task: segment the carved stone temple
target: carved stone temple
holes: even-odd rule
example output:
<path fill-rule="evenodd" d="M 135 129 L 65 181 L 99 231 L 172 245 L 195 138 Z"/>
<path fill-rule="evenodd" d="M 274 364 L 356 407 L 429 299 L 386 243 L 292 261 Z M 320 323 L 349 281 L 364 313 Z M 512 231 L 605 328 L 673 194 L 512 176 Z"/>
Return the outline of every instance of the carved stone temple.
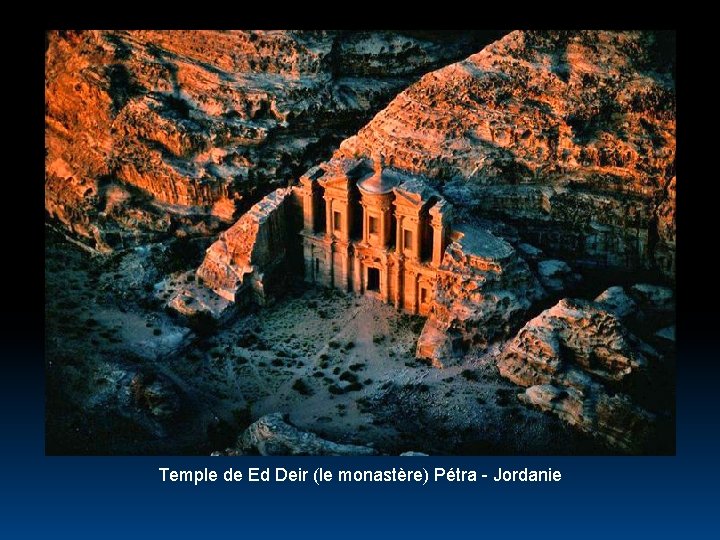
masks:
<path fill-rule="evenodd" d="M 196 272 L 197 282 L 184 283 L 168 302 L 169 307 L 188 317 L 204 312 L 219 320 L 233 313 L 236 306 L 263 305 L 282 294 L 288 282 L 304 276 L 305 281 L 351 293 L 369 295 L 394 305 L 399 310 L 428 317 L 417 345 L 417 356 L 432 359 L 434 365 L 446 365 L 452 356 L 472 344 L 484 344 L 499 334 L 507 334 L 542 291 L 532 273 L 510 244 L 488 231 L 468 223 L 451 223 L 451 205 L 431 187 L 430 180 L 383 166 L 383 158 L 377 154 L 371 159 L 333 159 L 309 170 L 294 187 L 279 188 L 256 204 L 208 248 L 203 262 Z"/>
<path fill-rule="evenodd" d="M 332 168 L 314 168 L 301 178 L 297 192 L 301 199 L 303 211 L 303 228 L 301 232 L 304 260 L 305 280 L 350 292 L 370 294 L 410 313 L 428 315 L 438 271 L 449 237 L 449 204 L 422 180 L 397 171 L 384 168 L 382 157 L 375 156 L 372 164 L 365 160 L 335 161 Z"/>

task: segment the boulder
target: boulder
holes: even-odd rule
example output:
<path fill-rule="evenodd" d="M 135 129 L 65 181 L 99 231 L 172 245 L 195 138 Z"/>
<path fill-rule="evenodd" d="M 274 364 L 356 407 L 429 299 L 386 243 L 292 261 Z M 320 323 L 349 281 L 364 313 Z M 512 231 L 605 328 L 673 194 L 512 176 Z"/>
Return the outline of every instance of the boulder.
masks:
<path fill-rule="evenodd" d="M 670 287 L 648 284 L 637 284 L 627 288 L 616 286 L 609 288 L 596 297 L 595 302 L 622 319 L 624 324 L 630 327 L 635 334 L 654 346 L 666 349 L 674 342 L 675 308 L 674 292 Z"/>
<path fill-rule="evenodd" d="M 451 363 L 455 356 L 452 340 L 447 331 L 442 328 L 437 320 L 433 318 L 429 318 L 424 325 L 418 339 L 415 357 L 430 360 L 432 367 L 442 368 Z"/>
<path fill-rule="evenodd" d="M 652 427 L 656 417 L 634 404 L 628 395 L 620 394 L 611 395 L 601 390 L 591 394 L 587 390 L 581 391 L 573 387 L 560 387 L 547 384 L 531 386 L 518 396 L 521 402 L 555 414 L 568 423 L 594 434 L 598 434 L 611 446 L 631 451 L 643 448 L 637 442 L 649 440 L 652 435 Z"/>
<path fill-rule="evenodd" d="M 654 368 L 659 364 L 659 357 L 657 352 L 628 331 L 618 316 L 607 308 L 605 304 L 579 300 L 564 299 L 530 321 L 503 348 L 498 357 L 497 364 L 500 374 L 514 383 L 527 388 L 519 397 L 524 402 L 550 412 L 582 430 L 597 436 L 613 447 L 629 452 L 643 451 L 647 446 L 655 429 L 656 414 L 643 407 L 648 402 L 643 393 L 653 385 Z M 622 299 L 620 292 L 616 290 L 600 297 Z"/>
<path fill-rule="evenodd" d="M 519 251 L 526 260 L 536 260 L 540 258 L 544 254 L 542 250 L 530 244 L 526 243 L 521 243 L 517 246 Z"/>
<path fill-rule="evenodd" d="M 673 326 L 666 327 L 659 330 L 655 333 L 655 336 L 663 340 L 673 343 L 675 343 L 676 338 L 675 335 L 676 334 L 675 325 L 671 325 Z"/>
<path fill-rule="evenodd" d="M 620 318 L 626 317 L 634 312 L 637 308 L 637 304 L 625 291 L 621 286 L 613 286 L 603 292 L 595 298 L 595 302 L 601 305 L 607 310 Z"/>
<path fill-rule="evenodd" d="M 651 349 L 629 334 L 617 317 L 599 306 L 590 302 L 579 300 L 563 299 L 555 305 L 527 323 L 519 332 L 516 337 L 505 345 L 498 366 L 502 375 L 516 383 L 525 386 L 548 383 L 560 380 L 570 381 L 585 372 L 600 380 L 617 382 L 648 365 L 648 353 L 653 354 Z"/>
<path fill-rule="evenodd" d="M 244 453 L 253 453 L 263 455 L 338 455 L 343 456 L 366 455 L 373 455 L 377 452 L 371 447 L 335 443 L 321 438 L 313 433 L 300 430 L 289 423 L 284 415 L 280 413 L 273 413 L 262 417 L 248 427 L 239 438 L 237 446 Z"/>
<path fill-rule="evenodd" d="M 674 294 L 672 288 L 661 286 L 643 283 L 634 285 L 630 288 L 630 293 L 641 308 L 646 311 L 661 312 L 670 312 L 675 310 Z"/>
<path fill-rule="evenodd" d="M 520 324 L 528 308 L 545 293 L 525 262 L 507 242 L 484 229 L 463 223 L 455 228 L 453 241 L 447 246 L 438 274 L 438 279 L 429 315 L 418 342 L 416 356 L 430 360 L 437 368 L 459 362 L 462 355 L 470 346 L 485 347 L 493 340 L 509 336 Z"/>
<path fill-rule="evenodd" d="M 574 273 L 569 265 L 564 261 L 554 260 L 543 260 L 538 263 L 538 273 L 540 281 L 545 288 L 553 292 L 559 292 L 577 283 L 580 279 L 579 275 Z"/>

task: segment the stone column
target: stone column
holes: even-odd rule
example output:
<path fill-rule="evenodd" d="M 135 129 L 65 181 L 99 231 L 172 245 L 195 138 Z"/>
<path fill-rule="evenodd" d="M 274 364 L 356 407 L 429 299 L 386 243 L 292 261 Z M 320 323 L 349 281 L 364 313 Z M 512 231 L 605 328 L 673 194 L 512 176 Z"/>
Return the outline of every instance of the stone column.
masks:
<path fill-rule="evenodd" d="M 388 237 L 386 229 L 386 221 L 387 223 L 386 217 L 387 211 L 381 207 L 380 211 L 381 209 L 379 220 L 379 235 L 378 233 L 380 247 L 383 248 L 387 247 L 387 237 Z"/>
<path fill-rule="evenodd" d="M 404 251 L 403 238 L 403 226 L 404 216 L 398 214 L 396 217 L 396 252 L 402 255 Z"/>
<path fill-rule="evenodd" d="M 422 231 L 422 220 L 418 217 L 415 222 L 414 243 L 413 250 L 416 262 L 421 260 L 421 249 L 422 239 L 421 235 Z"/>
<path fill-rule="evenodd" d="M 342 284 L 340 288 L 347 293 L 350 283 L 350 267 L 349 246 L 344 246 L 342 253 L 342 279 L 341 277 Z"/>
<path fill-rule="evenodd" d="M 386 200 L 381 208 L 380 229 L 381 247 L 385 248 L 389 245 L 393 232 L 390 228 L 391 220 L 392 205 L 390 200 Z"/>
<path fill-rule="evenodd" d="M 431 225 L 433 229 L 433 241 L 432 264 L 436 268 L 440 266 L 445 248 L 445 233 L 443 209 L 444 202 L 440 201 L 433 206 L 430 210 L 429 213 L 431 217 Z"/>
<path fill-rule="evenodd" d="M 420 277 L 418 274 L 415 279 L 415 284 L 414 288 L 415 294 L 414 308 L 413 313 L 418 314 L 420 310 Z"/>
<path fill-rule="evenodd" d="M 328 287 L 336 287 L 335 271 L 335 267 L 334 263 L 335 259 L 334 255 L 335 247 L 335 242 L 330 242 L 328 246 L 329 261 L 328 262 Z"/>
<path fill-rule="evenodd" d="M 403 300 L 402 277 L 404 270 L 403 257 L 401 252 L 398 256 L 397 263 L 395 267 L 395 291 L 394 304 L 396 309 L 401 309 Z"/>
<path fill-rule="evenodd" d="M 383 302 L 390 302 L 390 268 L 388 264 L 387 254 L 383 254 L 382 260 L 383 266 L 385 270 L 383 278 L 382 297 Z"/>
<path fill-rule="evenodd" d="M 303 247 L 304 269 L 304 280 L 308 282 L 314 282 L 317 280 L 317 276 L 315 274 L 315 268 L 312 244 L 309 244 L 306 238 L 303 238 Z"/>
<path fill-rule="evenodd" d="M 304 231 L 312 233 L 314 229 L 314 215 L 313 192 L 311 187 L 303 186 L 303 211 L 304 223 L 303 225 Z"/>
<path fill-rule="evenodd" d="M 332 207 L 332 200 L 328 198 L 325 198 L 326 204 L 326 238 L 332 238 L 333 229 L 332 228 L 333 224 Z"/>
<path fill-rule="evenodd" d="M 363 223 L 362 240 L 363 243 L 369 243 L 369 220 L 366 203 L 363 201 L 361 204 L 363 214 L 362 219 Z"/>
<path fill-rule="evenodd" d="M 358 250 L 354 250 L 353 259 L 353 290 L 358 294 L 362 294 L 362 284 L 361 267 L 361 263 Z"/>
<path fill-rule="evenodd" d="M 323 257 L 321 273 L 322 279 L 322 284 L 327 287 L 332 287 L 332 244 L 328 243 L 324 246 Z"/>
<path fill-rule="evenodd" d="M 436 267 L 440 266 L 442 260 L 444 238 L 443 230 L 441 224 L 437 225 L 433 222 L 433 242 L 432 265 Z"/>
<path fill-rule="evenodd" d="M 349 242 L 350 240 L 350 236 L 353 220 L 353 210 L 350 199 L 349 197 L 345 204 L 345 218 L 344 229 L 342 232 L 342 239 Z"/>

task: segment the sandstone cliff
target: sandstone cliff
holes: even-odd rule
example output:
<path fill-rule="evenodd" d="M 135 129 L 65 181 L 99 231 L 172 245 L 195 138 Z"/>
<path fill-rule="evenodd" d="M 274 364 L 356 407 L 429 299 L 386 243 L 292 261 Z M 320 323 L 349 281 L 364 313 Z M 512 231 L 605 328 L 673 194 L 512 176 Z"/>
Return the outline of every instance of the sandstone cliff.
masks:
<path fill-rule="evenodd" d="M 130 245 L 167 234 L 197 233 L 206 234 L 216 231 L 265 194 L 295 178 L 363 124 L 394 95 L 422 73 L 462 57 L 482 46 L 498 33 L 463 32 L 451 34 L 380 32 L 211 31 L 65 31 L 48 33 L 46 44 L 46 158 L 45 203 L 47 216 L 101 249 Z"/>
<path fill-rule="evenodd" d="M 589 31 L 555 32 L 515 31 L 463 61 L 428 74 L 399 95 L 365 127 L 342 144 L 336 157 L 367 155 L 381 149 L 392 166 L 440 179 L 442 194 L 457 207 L 466 209 L 468 214 L 501 218 L 519 225 L 527 240 L 554 256 L 587 264 L 631 269 L 650 268 L 674 277 L 675 239 L 675 145 L 674 36 L 662 33 Z"/>

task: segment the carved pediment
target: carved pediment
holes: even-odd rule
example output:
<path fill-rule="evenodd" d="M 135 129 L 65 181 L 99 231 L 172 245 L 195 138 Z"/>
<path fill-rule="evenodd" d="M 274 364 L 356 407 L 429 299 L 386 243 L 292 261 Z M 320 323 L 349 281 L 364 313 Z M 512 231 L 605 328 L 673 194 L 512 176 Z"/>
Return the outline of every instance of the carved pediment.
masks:
<path fill-rule="evenodd" d="M 318 183 L 326 188 L 332 188 L 347 191 L 349 191 L 356 181 L 368 168 L 361 159 L 345 159 L 335 163 L 331 166 L 327 165 L 323 175 L 317 179 Z"/>
<path fill-rule="evenodd" d="M 300 183 L 303 185 L 310 186 L 320 179 L 325 174 L 325 170 L 320 166 L 315 166 L 310 169 L 303 175 L 300 178 Z"/>
<path fill-rule="evenodd" d="M 393 189 L 396 195 L 396 201 L 406 206 L 419 207 L 423 205 L 432 199 L 441 199 L 438 193 L 420 178 L 409 178 Z"/>
<path fill-rule="evenodd" d="M 403 205 L 413 207 L 418 207 L 422 206 L 423 201 L 420 195 L 410 192 L 405 191 L 399 188 L 395 188 L 395 193 L 396 197 L 395 201 L 396 205 Z"/>
<path fill-rule="evenodd" d="M 325 189 L 334 189 L 346 191 L 349 191 L 350 185 L 350 181 L 348 177 L 343 175 L 338 176 L 326 176 L 322 178 L 319 182 Z"/>

